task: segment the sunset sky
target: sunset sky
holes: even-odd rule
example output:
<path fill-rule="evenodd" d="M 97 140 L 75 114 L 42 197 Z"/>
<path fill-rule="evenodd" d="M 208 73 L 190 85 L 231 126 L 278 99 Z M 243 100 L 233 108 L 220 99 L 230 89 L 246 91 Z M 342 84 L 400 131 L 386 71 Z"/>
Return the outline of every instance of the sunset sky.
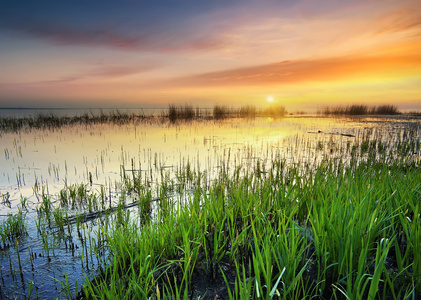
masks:
<path fill-rule="evenodd" d="M 0 0 L 0 107 L 167 107 L 169 103 L 209 107 L 218 104 L 237 106 L 252 104 L 258 106 L 265 106 L 269 99 L 290 109 L 312 108 L 350 104 L 393 104 L 405 109 L 421 109 L 421 0 L 336 0 L 268 0 L 252 1 L 248 0 L 124 1 L 89 0 L 83 1 L 37 1 Z"/>

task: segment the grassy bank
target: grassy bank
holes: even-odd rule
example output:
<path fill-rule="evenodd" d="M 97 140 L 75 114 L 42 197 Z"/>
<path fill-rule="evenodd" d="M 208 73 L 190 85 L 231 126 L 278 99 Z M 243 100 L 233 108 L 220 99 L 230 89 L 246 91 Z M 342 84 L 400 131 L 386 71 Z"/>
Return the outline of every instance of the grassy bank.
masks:
<path fill-rule="evenodd" d="M 111 254 L 100 275 L 92 281 L 86 279 L 80 297 L 91 299 L 117 298 L 162 299 L 214 299 L 218 296 L 223 299 L 301 299 L 305 298 L 328 299 L 417 299 L 421 297 L 421 225 L 420 219 L 421 177 L 419 156 L 412 158 L 413 151 L 419 151 L 419 142 L 417 148 L 399 147 L 394 157 L 363 150 L 355 152 L 349 163 L 337 158 L 326 160 L 316 167 L 301 165 L 288 166 L 283 160 L 275 160 L 266 170 L 259 162 L 251 169 L 238 168 L 233 172 L 222 171 L 216 180 L 206 190 L 201 173 L 191 173 L 183 178 L 190 188 L 189 201 L 176 201 L 167 194 L 174 190 L 172 182 L 163 182 L 154 218 L 149 218 L 150 209 L 139 210 L 142 222 L 126 217 L 117 218 L 112 227 L 100 229 L 107 237 L 105 242 Z M 140 208 L 151 201 L 147 194 L 140 192 L 136 196 Z M 391 149 L 381 149 L 387 154 Z"/>

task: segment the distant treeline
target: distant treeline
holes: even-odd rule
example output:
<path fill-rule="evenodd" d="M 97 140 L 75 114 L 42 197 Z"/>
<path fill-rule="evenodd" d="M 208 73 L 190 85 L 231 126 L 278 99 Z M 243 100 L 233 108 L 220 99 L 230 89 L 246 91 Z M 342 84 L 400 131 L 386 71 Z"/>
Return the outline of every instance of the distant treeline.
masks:
<path fill-rule="evenodd" d="M 400 113 L 397 107 L 393 105 L 383 105 L 370 107 L 366 105 L 352 105 L 348 106 L 338 106 L 333 108 L 327 107 L 323 109 L 318 111 L 318 114 L 327 115 L 345 115 L 349 116 L 364 115 L 395 115 Z"/>
<path fill-rule="evenodd" d="M 267 117 L 283 117 L 288 113 L 284 106 L 280 105 L 273 105 L 265 109 L 259 110 L 254 106 L 252 105 L 243 106 L 239 108 L 231 108 L 227 106 L 217 105 L 214 106 L 213 109 L 206 109 L 194 108 L 190 105 L 178 106 L 174 105 L 170 105 L 168 111 L 168 117 L 171 122 L 174 122 L 178 120 L 210 119 L 219 120 L 230 118 L 244 118 Z"/>

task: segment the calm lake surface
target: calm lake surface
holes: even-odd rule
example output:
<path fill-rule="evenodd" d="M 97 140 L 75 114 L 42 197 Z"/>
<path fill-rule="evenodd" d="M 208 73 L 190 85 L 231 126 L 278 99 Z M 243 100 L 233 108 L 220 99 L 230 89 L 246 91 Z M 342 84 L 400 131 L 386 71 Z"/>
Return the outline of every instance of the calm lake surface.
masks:
<path fill-rule="evenodd" d="M 348 162 L 355 145 L 374 140 L 384 143 L 398 143 L 403 140 L 409 127 L 415 127 L 420 134 L 420 119 L 403 117 L 328 118 L 313 116 L 289 116 L 282 119 L 258 118 L 252 120 L 232 119 L 221 121 L 195 121 L 172 124 L 159 118 L 122 125 L 103 124 L 68 126 L 44 130 L 26 128 L 18 132 L 0 132 L 1 153 L 0 158 L 0 225 L 10 216 L 24 210 L 27 235 L 19 239 L 18 244 L 0 248 L 0 274 L 1 298 L 24 298 L 31 291 L 33 298 L 64 297 L 60 284 L 67 276 L 70 287 L 74 289 L 76 280 L 80 289 L 85 274 L 92 279 L 101 262 L 91 258 L 85 265 L 82 239 L 73 239 L 77 249 L 70 249 L 65 241 L 67 237 L 60 237 L 53 225 L 44 233 L 52 241 L 46 246 L 38 229 L 37 212 L 45 196 L 51 197 L 54 207 L 59 207 L 60 191 L 65 187 L 84 185 L 91 192 L 105 191 L 110 207 L 116 204 L 121 194 L 120 186 L 124 175 L 140 176 L 155 197 L 159 196 L 156 189 L 164 179 L 175 180 L 179 172 L 187 167 L 204 174 L 207 182 L 211 182 L 222 167 L 229 172 L 240 166 L 245 170 L 252 168 L 259 162 L 262 166 L 269 166 L 271 161 L 276 158 L 284 159 L 287 164 L 316 165 L 324 159 L 341 159 Z M 99 220 L 93 219 L 86 222 L 87 234 L 95 238 L 98 233 Z M 22 111 L 0 110 L 0 116 L 26 117 L 34 112 Z M 79 207 L 68 211 L 70 216 L 86 213 L 87 209 Z M 73 223 L 67 226 L 70 233 L 77 226 Z M 419 159 L 420 152 L 412 154 Z M 19 272 L 19 259 L 23 267 Z"/>

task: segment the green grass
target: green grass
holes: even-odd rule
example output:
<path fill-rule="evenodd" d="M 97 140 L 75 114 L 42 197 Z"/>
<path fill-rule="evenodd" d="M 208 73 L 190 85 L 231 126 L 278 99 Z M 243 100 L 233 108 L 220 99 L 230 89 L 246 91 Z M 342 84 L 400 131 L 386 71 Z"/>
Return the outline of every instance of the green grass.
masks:
<path fill-rule="evenodd" d="M 25 218 L 26 214 L 23 210 L 19 209 L 17 213 L 13 214 L 9 213 L 5 219 L 0 223 L 0 236 L 3 248 L 9 247 L 10 245 L 14 245 L 17 240 L 18 239 L 26 235 L 27 231 L 26 232 Z"/>
<path fill-rule="evenodd" d="M 157 205 L 159 220 L 140 223 L 125 218 L 125 226 L 112 227 L 107 235 L 107 243 L 112 254 L 102 275 L 91 281 L 86 279 L 83 290 L 86 298 L 116 297 L 121 298 L 185 298 L 211 295 L 212 289 L 200 284 L 200 277 L 213 284 L 219 284 L 223 294 L 230 299 L 270 299 L 274 298 L 295 299 L 318 297 L 322 299 L 399 299 L 417 297 L 421 288 L 421 257 L 420 206 L 421 180 L 419 162 L 408 163 L 400 158 L 386 159 L 369 157 L 351 165 L 335 160 L 326 160 L 315 168 L 295 166 L 287 167 L 283 161 L 274 161 L 271 168 L 264 170 L 259 166 L 252 171 L 239 168 L 234 174 L 223 173 L 207 190 L 196 184 L 188 205 L 173 207 L 169 202 L 170 181 L 165 181 L 159 190 L 163 203 Z M 145 211 L 141 204 L 140 211 Z"/>

